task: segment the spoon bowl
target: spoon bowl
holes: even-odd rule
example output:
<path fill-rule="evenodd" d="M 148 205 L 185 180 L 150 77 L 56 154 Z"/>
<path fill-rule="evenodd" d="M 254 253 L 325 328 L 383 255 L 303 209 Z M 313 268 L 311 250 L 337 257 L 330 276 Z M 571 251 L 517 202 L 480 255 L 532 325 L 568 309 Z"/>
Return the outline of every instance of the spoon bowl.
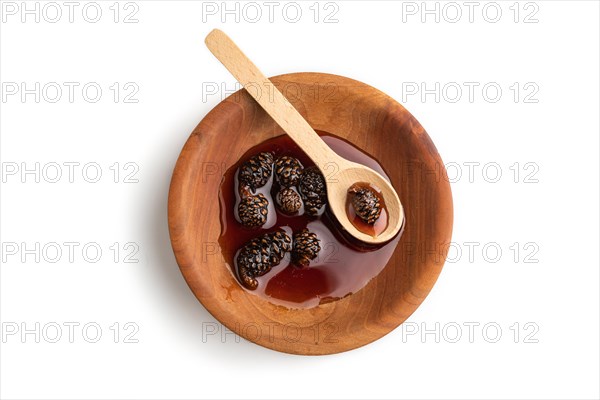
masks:
<path fill-rule="evenodd" d="M 404 212 L 399 198 L 392 184 L 377 172 L 365 166 L 338 157 L 335 162 L 336 166 L 334 172 L 329 171 L 322 171 L 326 178 L 329 206 L 335 216 L 346 216 L 342 218 L 338 217 L 338 220 L 345 230 L 354 237 L 364 242 L 376 244 L 384 243 L 392 239 L 400 230 L 404 222 Z M 368 183 L 378 189 L 386 204 L 385 210 L 387 214 L 387 226 L 383 232 L 377 235 L 371 235 L 360 230 L 348 219 L 347 214 L 346 200 L 348 188 L 358 182 Z"/>

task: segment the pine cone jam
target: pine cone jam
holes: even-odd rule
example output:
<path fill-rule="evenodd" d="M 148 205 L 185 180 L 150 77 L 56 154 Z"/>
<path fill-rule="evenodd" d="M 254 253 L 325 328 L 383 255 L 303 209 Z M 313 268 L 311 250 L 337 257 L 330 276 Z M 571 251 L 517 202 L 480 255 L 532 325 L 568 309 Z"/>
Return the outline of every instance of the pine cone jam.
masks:
<path fill-rule="evenodd" d="M 387 229 L 387 213 L 384 200 L 379 190 L 368 183 L 360 182 L 352 185 L 348 190 L 346 202 L 346 211 L 349 219 L 354 226 L 360 231 L 369 235 L 376 236 Z"/>
<path fill-rule="evenodd" d="M 247 151 L 236 164 L 226 171 L 221 187 L 220 202 L 222 227 L 219 242 L 225 261 L 242 287 L 275 304 L 293 308 L 310 308 L 320 304 L 337 300 L 359 290 L 382 270 L 387 263 L 400 239 L 400 234 L 386 244 L 368 245 L 353 238 L 344 230 L 329 209 L 326 188 L 326 179 L 318 168 L 286 134 L 264 142 Z M 350 188 L 347 200 L 348 215 L 360 229 L 373 234 L 384 230 L 387 219 L 384 202 L 376 188 L 361 183 Z M 365 165 L 386 176 L 378 162 L 344 140 L 323 132 L 319 132 L 324 141 L 337 153 L 350 160 Z"/>

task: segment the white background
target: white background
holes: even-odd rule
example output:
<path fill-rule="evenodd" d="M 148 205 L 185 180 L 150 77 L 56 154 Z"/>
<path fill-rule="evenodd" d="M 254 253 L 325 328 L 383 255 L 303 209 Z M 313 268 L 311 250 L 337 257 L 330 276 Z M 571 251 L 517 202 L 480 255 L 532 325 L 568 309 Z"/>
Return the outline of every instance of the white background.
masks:
<path fill-rule="evenodd" d="M 0 395 L 4 398 L 196 398 L 211 397 L 302 398 L 309 397 L 362 398 L 599 398 L 599 161 L 599 3 L 592 1 L 497 2 L 489 6 L 478 2 L 470 21 L 465 3 L 438 3 L 439 23 L 433 13 L 421 21 L 422 3 L 346 1 L 320 5 L 316 24 L 313 2 L 298 2 L 303 16 L 292 24 L 293 9 L 282 15 L 282 1 L 269 22 L 267 6 L 260 2 L 262 21 L 251 23 L 255 11 L 247 8 L 237 24 L 231 16 L 210 15 L 199 1 L 135 1 L 133 6 L 121 2 L 116 24 L 113 1 L 98 3 L 103 13 L 97 24 L 85 21 L 80 2 L 70 23 L 67 6 L 58 2 L 63 18 L 54 24 L 55 11 L 39 3 L 40 20 L 29 14 L 21 21 L 22 4 L 3 1 L 0 45 L 2 190 L 1 195 L 1 317 L 2 325 Z M 178 271 L 168 238 L 166 213 L 168 185 L 177 156 L 189 133 L 224 93 L 208 94 L 211 82 L 233 91 L 235 81 L 203 45 L 204 36 L 215 26 L 224 29 L 268 75 L 302 71 L 320 71 L 348 76 L 375 86 L 403 103 L 422 123 L 437 146 L 453 180 L 455 219 L 451 256 L 430 296 L 402 327 L 369 346 L 340 355 L 313 358 L 281 354 L 249 343 L 222 329 L 195 299 Z M 32 248 L 37 244 L 79 242 L 71 263 L 65 246 L 60 261 L 48 262 L 55 254 L 23 254 L 23 247 Z M 22 166 L 46 168 L 47 177 L 54 178 L 53 165 L 78 162 L 72 184 L 63 165 L 61 181 L 52 184 L 43 176 L 21 175 Z M 8 93 L 23 83 L 31 90 L 36 82 L 61 84 L 64 97 L 52 104 L 55 92 L 25 95 Z M 88 183 L 81 174 L 83 164 L 97 162 L 103 174 L 98 183 Z M 80 251 L 89 242 L 104 250 L 98 263 L 86 262 Z M 92 81 L 104 90 L 95 104 L 82 97 L 81 88 Z M 125 263 L 125 243 L 140 246 L 132 263 Z M 103 335 L 94 343 L 95 330 L 81 331 L 87 322 L 100 326 Z M 125 174 L 137 166 L 136 183 L 124 183 Z M 65 82 L 78 82 L 71 104 Z M 139 88 L 134 103 L 123 102 L 133 86 Z M 116 104 L 110 86 L 118 81 L 120 90 Z M 121 249 L 116 263 L 110 246 L 117 242 Z M 66 324 L 77 322 L 71 344 Z M 112 165 L 118 161 L 121 173 L 116 184 Z M 39 322 L 39 334 L 21 335 L 23 327 L 34 331 Z M 421 86 L 440 91 L 421 97 Z M 334 11 L 337 22 L 324 23 L 325 16 Z M 122 22 L 134 10 L 137 23 Z M 465 82 L 476 84 L 471 100 Z M 63 334 L 54 344 L 56 323 Z M 456 101 L 456 86 L 462 88 L 462 97 Z M 457 8 L 463 17 L 453 23 Z"/>

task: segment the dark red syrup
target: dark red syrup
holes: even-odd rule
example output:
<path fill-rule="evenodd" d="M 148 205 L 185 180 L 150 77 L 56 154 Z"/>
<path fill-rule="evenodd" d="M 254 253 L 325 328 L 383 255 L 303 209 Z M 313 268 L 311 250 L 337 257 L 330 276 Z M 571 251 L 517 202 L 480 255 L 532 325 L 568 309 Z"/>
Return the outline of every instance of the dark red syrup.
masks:
<path fill-rule="evenodd" d="M 305 153 L 285 134 L 259 144 L 246 152 L 239 162 L 226 171 L 219 194 L 222 230 L 219 240 L 223 255 L 233 274 L 238 279 L 236 257 L 239 249 L 252 239 L 265 233 L 283 229 L 291 237 L 292 233 L 307 228 L 320 239 L 321 252 L 307 267 L 299 267 L 291 263 L 291 256 L 288 252 L 283 260 L 268 273 L 257 278 L 258 288 L 249 292 L 267 299 L 273 303 L 291 308 L 309 308 L 345 297 L 360 290 L 385 267 L 398 243 L 402 232 L 384 245 L 368 245 L 352 237 L 342 228 L 327 206 L 318 217 L 305 216 L 303 208 L 296 214 L 291 216 L 280 212 L 275 205 L 278 188 L 272 176 L 266 185 L 258 189 L 269 201 L 269 211 L 266 223 L 261 228 L 249 229 L 242 226 L 236 216 L 239 199 L 237 173 L 239 166 L 252 156 L 261 152 L 272 152 L 275 158 L 286 155 L 296 157 L 305 168 L 315 165 Z M 388 178 L 383 169 L 376 160 L 344 140 L 324 132 L 318 132 L 327 145 L 338 154 L 347 159 L 369 167 Z M 381 226 L 387 219 L 383 212 L 374 225 L 361 227 L 374 233 L 380 232 Z M 325 166 L 325 180 L 331 174 L 335 174 L 335 165 Z M 348 212 L 354 209 L 349 207 Z"/>

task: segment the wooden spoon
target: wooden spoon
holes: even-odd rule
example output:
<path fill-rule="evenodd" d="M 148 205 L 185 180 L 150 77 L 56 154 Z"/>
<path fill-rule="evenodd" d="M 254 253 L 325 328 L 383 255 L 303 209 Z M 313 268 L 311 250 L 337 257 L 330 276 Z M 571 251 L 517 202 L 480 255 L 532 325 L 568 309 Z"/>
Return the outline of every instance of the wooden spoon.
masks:
<path fill-rule="evenodd" d="M 302 116 L 280 92 L 243 53 L 233 41 L 222 31 L 215 29 L 206 36 L 205 43 L 211 52 L 247 90 L 248 92 L 260 105 L 312 160 L 321 170 L 326 179 L 327 193 L 329 206 L 342 227 L 356 238 L 364 242 L 375 244 L 389 241 L 400 231 L 404 221 L 404 211 L 398 196 L 392 185 L 378 173 L 368 167 L 344 159 L 331 150 Z M 376 236 L 361 232 L 350 221 L 347 214 L 347 191 L 355 183 L 366 182 L 378 188 L 386 206 L 388 222 L 386 229 Z M 328 175 L 322 166 L 331 166 L 333 162 L 337 167 L 337 173 Z"/>

